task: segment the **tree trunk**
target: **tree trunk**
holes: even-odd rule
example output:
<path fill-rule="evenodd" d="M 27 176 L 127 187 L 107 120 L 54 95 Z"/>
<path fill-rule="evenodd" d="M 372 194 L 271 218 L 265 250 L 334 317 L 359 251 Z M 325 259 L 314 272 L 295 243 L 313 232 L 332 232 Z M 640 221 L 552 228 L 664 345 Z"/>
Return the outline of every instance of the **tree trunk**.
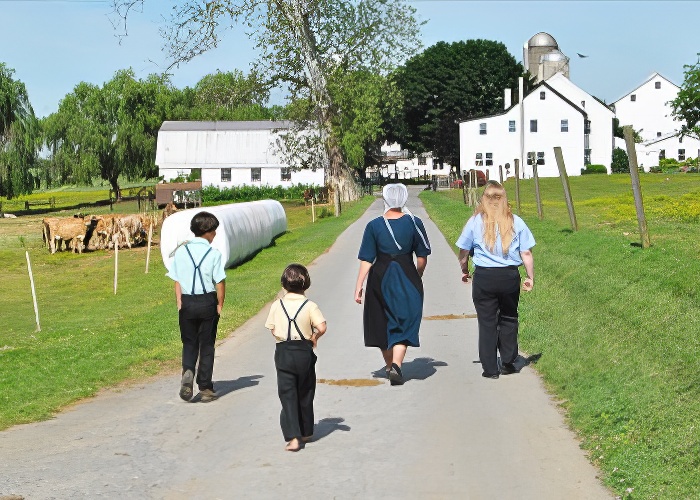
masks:
<path fill-rule="evenodd" d="M 113 191 L 115 192 L 115 197 L 114 195 L 115 200 L 119 200 L 121 199 L 121 195 L 118 183 L 118 177 L 112 177 L 108 180 L 111 186 Z"/>

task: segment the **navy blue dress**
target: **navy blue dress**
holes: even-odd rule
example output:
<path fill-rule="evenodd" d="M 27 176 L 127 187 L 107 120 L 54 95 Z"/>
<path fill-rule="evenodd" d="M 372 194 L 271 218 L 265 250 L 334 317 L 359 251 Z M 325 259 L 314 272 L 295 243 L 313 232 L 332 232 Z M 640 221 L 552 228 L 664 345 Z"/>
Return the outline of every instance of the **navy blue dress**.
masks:
<path fill-rule="evenodd" d="M 387 219 L 394 234 L 393 239 L 382 216 L 369 222 L 366 226 L 358 256 L 359 259 L 373 264 L 368 275 L 364 301 L 364 330 L 365 346 L 376 347 L 386 350 L 397 344 L 403 344 L 414 347 L 419 347 L 419 329 L 422 316 L 423 298 L 423 290 L 422 281 L 415 267 L 413 256 L 426 257 L 431 253 L 424 225 L 419 218 L 415 217 L 415 225 L 409 214 L 396 219 Z M 416 226 L 421 232 L 423 237 L 418 233 Z"/>

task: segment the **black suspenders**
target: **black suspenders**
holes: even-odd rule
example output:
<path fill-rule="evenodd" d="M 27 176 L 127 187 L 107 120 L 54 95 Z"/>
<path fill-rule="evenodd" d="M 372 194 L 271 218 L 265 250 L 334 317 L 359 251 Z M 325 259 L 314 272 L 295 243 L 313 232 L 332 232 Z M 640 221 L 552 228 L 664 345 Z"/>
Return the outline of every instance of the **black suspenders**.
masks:
<path fill-rule="evenodd" d="M 280 298 L 280 303 L 288 321 L 288 330 L 287 341 L 291 341 L 291 326 L 293 322 L 296 329 L 302 340 L 307 340 L 302 333 L 296 321 L 299 313 L 308 301 L 308 298 L 304 301 L 295 314 L 294 318 L 290 318 L 290 317 L 281 299 Z"/>
<path fill-rule="evenodd" d="M 211 246 L 206 252 L 198 264 L 196 264 L 194 259 L 187 245 L 185 247 L 194 267 L 192 290 L 191 295 L 195 295 L 195 286 L 197 273 L 199 272 L 199 275 L 202 287 L 202 294 L 207 293 L 203 277 L 201 271 L 200 267 L 203 262 L 212 248 Z"/>

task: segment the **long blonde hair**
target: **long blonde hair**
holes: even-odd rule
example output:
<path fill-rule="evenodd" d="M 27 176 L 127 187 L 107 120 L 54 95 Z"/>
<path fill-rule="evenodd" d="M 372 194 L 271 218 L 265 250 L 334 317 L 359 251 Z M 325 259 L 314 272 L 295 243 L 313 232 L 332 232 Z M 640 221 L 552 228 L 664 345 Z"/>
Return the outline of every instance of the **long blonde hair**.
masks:
<path fill-rule="evenodd" d="M 514 235 L 514 221 L 512 212 L 508 202 L 506 192 L 502 185 L 496 181 L 488 181 L 475 211 L 475 215 L 481 214 L 483 222 L 483 236 L 485 245 L 490 252 L 494 253 L 497 236 L 500 234 L 502 246 L 503 255 L 506 256 Z"/>

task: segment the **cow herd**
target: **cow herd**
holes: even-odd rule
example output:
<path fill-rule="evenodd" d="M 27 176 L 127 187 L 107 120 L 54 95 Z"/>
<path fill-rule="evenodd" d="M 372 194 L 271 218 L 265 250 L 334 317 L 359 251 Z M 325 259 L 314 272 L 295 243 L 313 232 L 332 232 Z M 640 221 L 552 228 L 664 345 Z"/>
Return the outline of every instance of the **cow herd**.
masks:
<path fill-rule="evenodd" d="M 150 228 L 155 222 L 154 218 L 148 215 L 138 214 L 122 215 L 110 214 L 108 215 L 76 216 L 72 217 L 49 217 L 42 220 L 42 235 L 45 243 L 52 254 L 65 248 L 81 254 L 84 249 L 95 250 L 131 247 L 145 242 Z"/>

